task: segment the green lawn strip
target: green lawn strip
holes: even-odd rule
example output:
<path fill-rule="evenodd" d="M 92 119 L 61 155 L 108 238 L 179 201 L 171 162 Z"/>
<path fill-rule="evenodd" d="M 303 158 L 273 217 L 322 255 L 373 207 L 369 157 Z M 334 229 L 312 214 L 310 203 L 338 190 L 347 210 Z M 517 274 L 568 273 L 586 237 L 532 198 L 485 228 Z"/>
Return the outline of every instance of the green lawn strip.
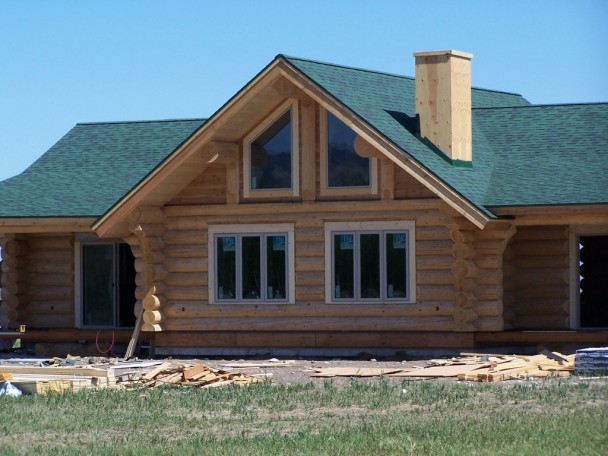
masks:
<path fill-rule="evenodd" d="M 3 454 L 213 454 L 217 455 L 264 454 L 425 454 L 552 454 L 602 454 L 608 449 L 608 383 L 592 384 L 584 382 L 556 380 L 509 385 L 470 384 L 439 382 L 405 382 L 400 384 L 381 380 L 373 383 L 354 381 L 344 388 L 337 388 L 329 381 L 319 388 L 313 385 L 281 386 L 266 384 L 205 390 L 164 388 L 159 390 L 81 392 L 76 394 L 0 398 L 0 446 Z"/>

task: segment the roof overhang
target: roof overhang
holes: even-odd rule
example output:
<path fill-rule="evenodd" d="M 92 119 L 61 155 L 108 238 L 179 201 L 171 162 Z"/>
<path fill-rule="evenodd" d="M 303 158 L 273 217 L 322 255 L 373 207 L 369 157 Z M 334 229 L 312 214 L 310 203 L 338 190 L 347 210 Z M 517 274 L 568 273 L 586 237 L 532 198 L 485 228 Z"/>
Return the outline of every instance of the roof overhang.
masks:
<path fill-rule="evenodd" d="M 71 218 L 61 217 L 25 217 L 23 218 L 0 218 L 0 234 L 11 233 L 11 234 L 22 233 L 39 233 L 62 232 L 92 232 L 91 224 L 96 220 L 94 217 L 75 217 Z"/>
<path fill-rule="evenodd" d="M 521 226 L 530 225 L 571 225 L 575 224 L 592 225 L 608 224 L 608 204 L 582 204 L 578 205 L 527 206 L 493 207 L 488 208 L 497 216 L 510 219 L 512 224 Z"/>

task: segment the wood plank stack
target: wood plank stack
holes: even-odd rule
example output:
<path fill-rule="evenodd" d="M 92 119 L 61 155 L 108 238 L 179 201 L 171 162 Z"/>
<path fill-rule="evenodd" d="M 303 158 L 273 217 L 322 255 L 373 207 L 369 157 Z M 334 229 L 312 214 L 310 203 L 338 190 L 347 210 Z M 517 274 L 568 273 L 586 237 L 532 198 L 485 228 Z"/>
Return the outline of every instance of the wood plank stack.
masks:
<path fill-rule="evenodd" d="M 231 384 L 244 385 L 265 381 L 262 377 L 248 375 L 238 372 L 234 372 L 215 369 L 203 364 L 194 364 L 166 361 L 155 368 L 141 375 L 129 376 L 125 378 L 119 378 L 118 386 L 130 389 L 142 387 L 153 388 L 165 385 L 176 385 L 188 387 L 196 387 L 207 388 L 223 386 Z"/>
<path fill-rule="evenodd" d="M 608 375 L 608 347 L 592 347 L 590 348 L 581 349 L 576 351 L 576 373 L 587 374 L 599 374 Z"/>
<path fill-rule="evenodd" d="M 49 392 L 79 391 L 85 389 L 101 389 L 115 387 L 116 381 L 113 370 L 94 368 L 83 366 L 79 367 L 53 366 L 48 367 L 15 365 L 0 366 L 0 374 L 4 378 L 10 377 L 10 382 L 25 393 L 43 394 Z"/>
<path fill-rule="evenodd" d="M 568 376 L 574 369 L 574 355 L 565 356 L 558 353 L 545 351 L 540 354 L 532 356 L 514 355 L 499 355 L 467 354 L 448 360 L 434 360 L 430 361 L 431 366 L 426 367 L 395 369 L 345 368 L 314 368 L 312 377 L 334 377 L 338 376 L 353 377 L 372 377 L 376 376 L 420 378 L 452 378 L 462 381 L 494 382 L 514 379 L 533 378 L 541 378 L 555 376 Z"/>

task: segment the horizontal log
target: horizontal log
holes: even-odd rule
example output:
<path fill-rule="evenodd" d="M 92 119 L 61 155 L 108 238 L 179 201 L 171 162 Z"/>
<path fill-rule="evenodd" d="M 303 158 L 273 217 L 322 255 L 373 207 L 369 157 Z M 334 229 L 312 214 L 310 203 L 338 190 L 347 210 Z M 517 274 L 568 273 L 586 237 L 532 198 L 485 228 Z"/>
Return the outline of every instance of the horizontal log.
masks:
<path fill-rule="evenodd" d="M 513 264 L 519 269 L 551 268 L 565 268 L 569 266 L 569 255 L 524 255 L 522 254 L 513 259 Z"/>
<path fill-rule="evenodd" d="M 199 244 L 183 245 L 167 245 L 164 250 L 164 252 L 167 258 L 203 258 L 207 257 L 208 253 L 208 248 L 206 243 L 197 243 Z"/>
<path fill-rule="evenodd" d="M 9 322 L 11 327 L 15 327 L 19 324 L 20 316 L 22 312 L 15 308 L 10 307 L 3 301 L 0 305 L 0 316 L 2 316 Z M 8 325 L 4 327 L 8 327 Z"/>
<path fill-rule="evenodd" d="M 295 282 L 297 285 L 308 286 L 324 286 L 325 277 L 323 271 L 296 271 L 295 276 L 296 274 Z"/>
<path fill-rule="evenodd" d="M 141 329 L 142 333 L 158 333 L 163 331 L 163 329 L 162 325 L 158 324 L 153 325 L 148 323 L 143 322 Z"/>
<path fill-rule="evenodd" d="M 166 230 L 165 226 L 161 223 L 139 223 L 141 224 L 130 225 L 129 229 L 134 235 L 138 237 L 149 238 L 161 238 Z"/>
<path fill-rule="evenodd" d="M 230 215 L 228 216 L 270 214 L 310 214 L 314 215 L 339 213 L 343 212 L 350 213 L 357 211 L 376 212 L 385 212 L 393 215 L 398 212 L 401 218 L 406 216 L 411 219 L 410 214 L 416 214 L 423 215 L 435 212 L 443 217 L 437 210 L 443 202 L 437 199 L 420 199 L 418 200 L 382 201 L 351 201 L 329 202 L 304 202 L 297 204 L 272 203 L 242 204 L 237 207 L 220 205 L 194 206 L 165 206 L 164 211 L 167 216 L 213 216 Z"/>
<path fill-rule="evenodd" d="M 248 330 L 283 330 L 352 331 L 400 330 L 439 331 L 452 329 L 454 325 L 452 317 L 424 317 L 416 318 L 406 317 L 402 318 L 392 317 L 388 318 L 374 317 L 336 317 L 316 318 L 294 317 L 260 318 L 202 318 L 168 319 L 164 325 L 165 330 L 178 331 L 188 331 L 197 330 L 202 331 L 233 330 L 237 331 Z"/>
<path fill-rule="evenodd" d="M 295 249 L 295 253 L 297 257 L 313 256 L 314 257 L 324 257 L 325 252 L 324 243 L 318 242 L 319 243 L 303 242 L 296 242 Z"/>
<path fill-rule="evenodd" d="M 156 334 L 156 347 L 278 347 L 285 347 L 364 348 L 436 348 L 441 347 L 462 349 L 468 347 L 473 348 L 474 334 L 459 334 L 451 332 L 393 332 L 389 331 L 373 332 L 345 332 L 265 331 L 234 332 L 230 331 L 167 331 Z"/>
<path fill-rule="evenodd" d="M 474 292 L 476 297 L 479 301 L 495 301 L 502 300 L 503 294 L 503 288 L 499 286 L 491 286 L 481 285 L 476 287 Z"/>
<path fill-rule="evenodd" d="M 568 255 L 569 251 L 569 244 L 568 240 L 539 240 L 537 241 L 518 241 L 513 243 L 512 248 L 516 255 L 540 256 L 555 255 Z"/>
<path fill-rule="evenodd" d="M 60 314 L 52 315 L 44 314 L 40 315 L 32 314 L 28 314 L 22 324 L 26 324 L 28 327 L 35 328 L 69 328 L 74 326 L 74 317 L 71 315 L 64 315 Z"/>
<path fill-rule="evenodd" d="M 314 272 L 316 271 L 323 272 L 325 268 L 324 257 L 297 257 L 295 263 L 295 270 L 298 272 L 303 271 Z"/>
<path fill-rule="evenodd" d="M 569 231 L 568 226 L 554 226 L 532 227 L 525 227 L 523 226 L 518 228 L 516 235 L 514 237 L 514 241 L 519 241 L 530 240 L 534 241 L 553 240 L 567 240 L 569 236 Z"/>
<path fill-rule="evenodd" d="M 165 214 L 159 207 L 155 206 L 140 206 L 132 211 L 127 217 L 127 222 L 130 224 L 153 223 L 159 223 L 163 222 L 165 218 Z"/>
<path fill-rule="evenodd" d="M 569 284 L 569 269 L 557 268 L 555 269 L 530 269 L 515 275 L 511 277 L 511 280 L 518 286 L 524 287 L 530 285 L 552 285 Z"/>
<path fill-rule="evenodd" d="M 475 251 L 477 256 L 486 255 L 501 255 L 507 245 L 500 239 L 477 239 L 473 244 Z"/>
<path fill-rule="evenodd" d="M 478 254 L 474 259 L 475 265 L 480 269 L 499 269 L 502 267 L 503 263 L 502 259 L 500 255 L 488 255 Z"/>
<path fill-rule="evenodd" d="M 416 276 L 416 281 L 418 285 L 449 285 L 454 283 L 455 279 L 452 274 L 450 270 L 418 270 Z"/>
<path fill-rule="evenodd" d="M 519 299 L 510 304 L 510 308 L 518 315 L 525 316 L 536 316 L 551 315 L 555 316 L 560 315 L 565 317 L 569 315 L 570 311 L 570 303 L 569 299 L 544 299 Z"/>
<path fill-rule="evenodd" d="M 474 309 L 468 308 L 455 308 L 453 316 L 454 322 L 457 325 L 461 325 L 465 324 L 472 323 L 478 318 L 478 316 Z"/>
<path fill-rule="evenodd" d="M 74 249 L 73 248 L 69 249 L 44 249 L 32 250 L 27 256 L 27 261 L 30 263 L 47 261 L 52 262 L 61 262 L 61 263 L 74 261 Z"/>
<path fill-rule="evenodd" d="M 504 321 L 501 316 L 487 317 L 489 316 L 480 317 L 473 323 L 477 331 L 487 332 L 490 331 L 502 331 L 504 328 Z"/>
<path fill-rule="evenodd" d="M 167 276 L 167 272 L 164 266 L 158 265 L 146 265 L 141 272 L 142 279 L 144 284 L 147 282 L 151 282 L 162 281 Z"/>
<path fill-rule="evenodd" d="M 416 242 L 416 257 L 429 255 L 434 256 L 452 256 L 452 252 L 453 244 L 450 240 L 445 239 L 443 240 L 421 240 Z"/>
<path fill-rule="evenodd" d="M 166 258 L 165 265 L 167 272 L 175 273 L 178 272 L 207 272 L 208 268 L 208 263 L 207 258 Z"/>
<path fill-rule="evenodd" d="M 449 255 L 418 255 L 416 258 L 416 266 L 417 270 L 445 270 L 450 271 L 453 264 L 455 260 L 453 256 Z"/>
<path fill-rule="evenodd" d="M 199 230 L 183 230 L 181 231 L 169 231 L 165 232 L 162 239 L 166 245 L 199 245 L 207 243 L 207 232 Z"/>
<path fill-rule="evenodd" d="M 27 292 L 27 296 L 28 300 L 58 301 L 62 301 L 73 300 L 75 291 L 73 286 L 46 286 L 42 287 L 28 287 Z"/>
<path fill-rule="evenodd" d="M 74 275 L 71 271 L 71 273 L 55 274 L 57 273 L 48 273 L 32 274 L 27 277 L 28 286 L 38 287 L 47 286 L 74 286 Z"/>
<path fill-rule="evenodd" d="M 207 222 L 205 217 L 201 216 L 170 216 L 165 222 L 165 226 L 168 231 L 193 230 L 207 230 Z"/>
<path fill-rule="evenodd" d="M 27 303 L 26 309 L 28 315 L 35 314 L 43 315 L 44 314 L 70 315 L 73 317 L 75 313 L 75 305 L 74 300 L 65 300 L 61 301 L 55 300 L 41 300 L 37 301 L 33 300 Z"/>
<path fill-rule="evenodd" d="M 208 300 L 207 291 L 207 287 L 189 286 L 182 286 L 180 287 L 175 286 L 171 287 L 167 287 L 164 293 L 165 296 L 168 301 L 173 301 L 177 300 L 184 301 L 198 301 L 205 302 Z"/>
<path fill-rule="evenodd" d="M 50 249 L 53 250 L 73 250 L 74 246 L 74 241 L 73 236 L 63 236 L 28 236 L 27 243 L 30 251 Z"/>
<path fill-rule="evenodd" d="M 326 304 L 322 302 L 309 302 L 293 304 L 226 304 L 210 305 L 195 301 L 172 301 L 163 306 L 162 313 L 168 318 L 212 318 L 289 317 L 414 317 L 441 316 L 451 316 L 455 310 L 453 304 L 448 302 L 429 302 L 413 304 L 378 304 L 368 303 L 346 304 Z"/>
<path fill-rule="evenodd" d="M 207 273 L 195 272 L 177 272 L 173 273 L 168 273 L 164 280 L 167 287 L 180 286 L 193 286 L 206 287 L 208 284 Z"/>
<path fill-rule="evenodd" d="M 503 316 L 503 301 L 477 301 L 475 307 L 475 311 L 479 317 L 492 317 Z"/>
<path fill-rule="evenodd" d="M 423 241 L 437 240 L 441 241 L 449 238 L 450 234 L 445 226 L 426 226 L 422 227 L 417 227 L 415 235 L 417 240 L 420 241 L 425 240 Z"/>
<path fill-rule="evenodd" d="M 450 285 L 418 285 L 416 289 L 416 296 L 417 300 L 422 301 L 450 301 L 454 298 L 455 292 L 454 287 Z"/>
<path fill-rule="evenodd" d="M 518 315 L 510 321 L 515 329 L 538 330 L 550 330 L 569 329 L 569 317 L 565 317 L 562 315 L 544 315 L 540 316 L 524 315 Z"/>
<path fill-rule="evenodd" d="M 313 227 L 298 227 L 297 225 L 295 232 L 295 239 L 296 243 L 303 242 L 309 242 L 313 243 L 316 242 L 320 243 L 324 243 L 324 232 L 323 228 Z"/>
<path fill-rule="evenodd" d="M 514 294 L 517 299 L 537 299 L 541 298 L 550 299 L 560 299 L 558 298 L 568 299 L 570 293 L 569 286 L 539 285 L 538 286 L 530 285 L 526 287 L 522 287 L 516 288 Z"/>
<path fill-rule="evenodd" d="M 67 263 L 58 263 L 36 262 L 28 265 L 27 270 L 28 274 L 45 274 L 49 273 L 53 274 L 57 273 L 62 274 L 74 274 L 74 264 L 71 262 Z"/>
<path fill-rule="evenodd" d="M 503 225 L 500 227 L 492 228 L 489 224 L 482 230 L 477 233 L 478 239 L 489 239 L 506 240 L 512 238 L 515 234 L 517 232 L 514 226 L 509 224 L 507 225 Z"/>

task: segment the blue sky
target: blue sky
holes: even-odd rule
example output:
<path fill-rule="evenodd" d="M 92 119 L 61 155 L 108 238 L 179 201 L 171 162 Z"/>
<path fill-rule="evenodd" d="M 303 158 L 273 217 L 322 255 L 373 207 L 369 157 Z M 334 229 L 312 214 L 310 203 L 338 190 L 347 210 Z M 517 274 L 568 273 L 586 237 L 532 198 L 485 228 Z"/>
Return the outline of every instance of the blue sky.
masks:
<path fill-rule="evenodd" d="M 279 53 L 412 76 L 414 72 L 413 51 L 455 49 L 473 53 L 473 86 L 520 93 L 533 103 L 608 102 L 608 0 L 414 1 L 380 1 L 338 0 L 166 1 L 0 0 L 0 181 L 21 172 L 79 122 L 208 117 Z"/>

